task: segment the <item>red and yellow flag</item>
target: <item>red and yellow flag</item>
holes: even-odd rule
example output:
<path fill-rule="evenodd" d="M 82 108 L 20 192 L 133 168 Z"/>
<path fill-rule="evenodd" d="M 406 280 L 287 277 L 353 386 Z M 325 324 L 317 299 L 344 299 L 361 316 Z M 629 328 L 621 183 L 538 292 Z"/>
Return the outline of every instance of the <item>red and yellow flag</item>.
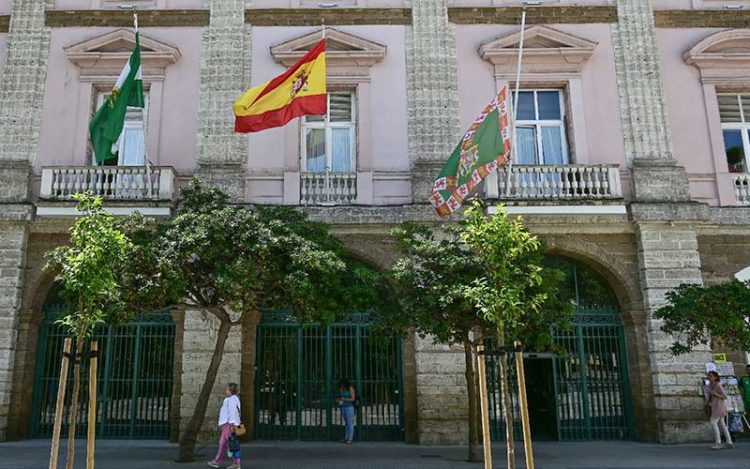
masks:
<path fill-rule="evenodd" d="M 236 118 L 234 131 L 245 133 L 254 132 L 284 125 L 294 118 L 304 115 L 325 115 L 327 111 L 325 40 L 322 40 L 283 74 L 268 82 L 248 90 L 234 103 L 233 108 Z"/>

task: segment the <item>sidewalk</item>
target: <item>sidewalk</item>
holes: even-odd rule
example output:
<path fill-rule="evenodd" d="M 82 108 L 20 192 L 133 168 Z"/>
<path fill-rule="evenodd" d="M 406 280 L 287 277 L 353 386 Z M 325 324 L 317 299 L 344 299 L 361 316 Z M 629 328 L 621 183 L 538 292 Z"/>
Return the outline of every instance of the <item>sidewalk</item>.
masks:
<path fill-rule="evenodd" d="M 350 446 L 330 443 L 274 442 L 257 442 L 243 446 L 244 461 L 242 469 L 470 469 L 484 469 L 482 464 L 465 463 L 466 449 L 461 447 L 430 447 L 388 443 L 363 443 Z M 708 445 L 689 445 L 671 446 L 618 442 L 552 443 L 544 442 L 535 445 L 536 469 L 750 469 L 750 442 L 740 442 L 734 450 L 711 451 Z M 215 447 L 201 447 L 197 450 L 201 455 L 197 463 L 179 464 L 173 462 L 177 452 L 174 444 L 149 441 L 100 441 L 97 446 L 97 469 L 188 469 L 207 468 L 205 462 Z M 48 469 L 49 440 L 28 440 L 22 442 L 0 443 L 0 469 Z M 494 448 L 495 469 L 504 468 L 504 448 L 499 445 Z M 85 468 L 85 447 L 82 441 L 76 450 L 76 468 Z M 519 460 L 518 469 L 525 469 L 522 460 L 523 449 L 518 447 Z M 64 467 L 65 453 L 60 451 L 59 469 Z"/>

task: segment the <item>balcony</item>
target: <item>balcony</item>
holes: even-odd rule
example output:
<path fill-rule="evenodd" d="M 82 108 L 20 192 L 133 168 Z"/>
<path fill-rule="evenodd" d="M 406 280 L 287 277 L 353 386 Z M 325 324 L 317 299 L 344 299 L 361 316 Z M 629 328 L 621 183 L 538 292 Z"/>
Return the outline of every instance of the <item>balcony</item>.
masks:
<path fill-rule="evenodd" d="M 76 167 L 51 167 L 43 168 L 40 191 L 40 199 L 55 201 L 72 201 L 74 194 L 89 191 L 107 201 L 173 201 L 176 192 L 175 173 L 174 169 L 170 167 L 118 166 L 80 166 Z"/>
<path fill-rule="evenodd" d="M 499 168 L 495 184 L 488 178 L 485 194 L 487 198 L 507 200 L 546 200 L 553 201 L 568 200 L 575 201 L 623 199 L 623 194 L 619 166 L 615 165 L 514 165 L 510 167 Z"/>
<path fill-rule="evenodd" d="M 745 206 L 750 206 L 750 173 L 733 173 L 732 178 L 734 182 L 735 189 L 735 193 L 738 205 Z"/>
<path fill-rule="evenodd" d="M 357 173 L 342 173 L 325 171 L 327 172 L 302 172 L 300 175 L 300 204 L 306 206 L 317 205 L 321 206 L 350 205 L 355 204 L 357 199 Z"/>

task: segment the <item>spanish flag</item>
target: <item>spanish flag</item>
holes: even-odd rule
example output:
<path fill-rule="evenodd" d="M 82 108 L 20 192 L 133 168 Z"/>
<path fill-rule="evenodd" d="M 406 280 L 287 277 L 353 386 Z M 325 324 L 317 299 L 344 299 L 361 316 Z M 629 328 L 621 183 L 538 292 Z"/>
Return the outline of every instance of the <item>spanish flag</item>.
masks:
<path fill-rule="evenodd" d="M 283 126 L 291 120 L 302 115 L 325 115 L 327 111 L 325 40 L 322 40 L 283 74 L 268 82 L 248 90 L 232 105 L 236 118 L 234 131 L 243 133 L 256 132 L 270 128 Z"/>

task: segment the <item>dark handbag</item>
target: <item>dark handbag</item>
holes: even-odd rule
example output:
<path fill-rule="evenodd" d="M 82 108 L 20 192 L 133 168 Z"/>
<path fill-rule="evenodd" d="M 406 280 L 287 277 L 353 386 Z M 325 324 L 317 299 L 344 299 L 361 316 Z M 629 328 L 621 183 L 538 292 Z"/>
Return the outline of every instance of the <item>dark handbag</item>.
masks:
<path fill-rule="evenodd" d="M 706 418 L 710 419 L 712 414 L 712 409 L 709 401 L 704 404 L 704 412 L 706 416 Z"/>
<path fill-rule="evenodd" d="M 235 452 L 240 450 L 240 443 L 239 438 L 235 435 L 233 435 L 229 438 L 228 443 L 228 450 L 232 452 Z"/>

